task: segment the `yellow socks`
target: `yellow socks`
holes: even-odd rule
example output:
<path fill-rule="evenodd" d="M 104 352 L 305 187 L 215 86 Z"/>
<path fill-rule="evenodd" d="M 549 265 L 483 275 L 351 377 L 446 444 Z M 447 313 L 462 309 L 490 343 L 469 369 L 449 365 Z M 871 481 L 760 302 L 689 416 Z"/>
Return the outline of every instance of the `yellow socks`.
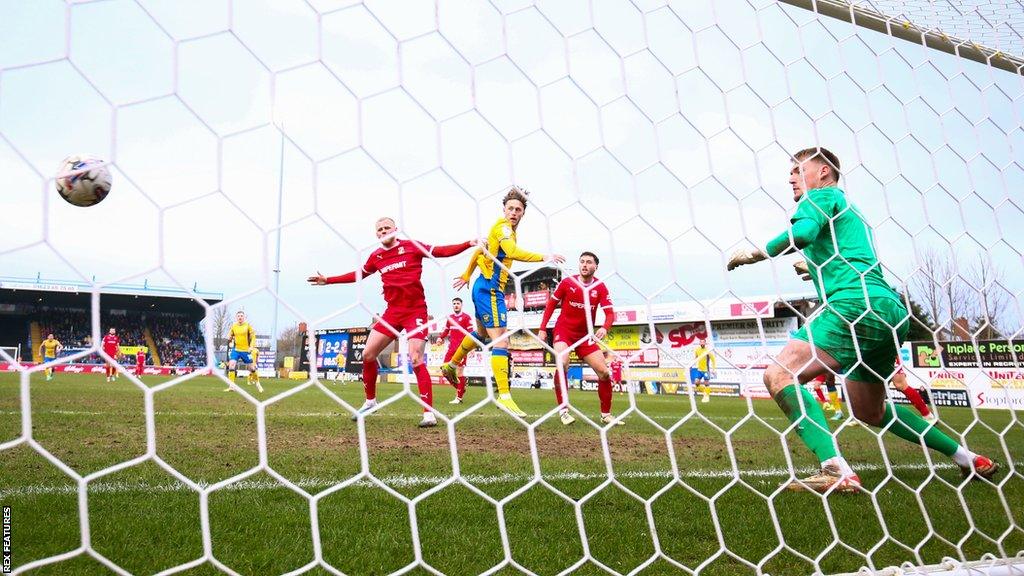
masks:
<path fill-rule="evenodd" d="M 477 348 L 477 344 L 473 337 L 479 338 L 479 334 L 475 333 L 464 337 L 459 347 L 453 355 L 450 361 L 453 364 L 459 364 L 471 352 Z"/>
<path fill-rule="evenodd" d="M 494 348 L 491 352 L 491 365 L 498 396 L 509 394 L 509 354 L 507 349 L 499 348 Z M 465 346 L 465 339 L 462 345 Z M 453 362 L 456 360 L 453 355 Z M 457 351 L 455 356 L 459 356 Z"/>

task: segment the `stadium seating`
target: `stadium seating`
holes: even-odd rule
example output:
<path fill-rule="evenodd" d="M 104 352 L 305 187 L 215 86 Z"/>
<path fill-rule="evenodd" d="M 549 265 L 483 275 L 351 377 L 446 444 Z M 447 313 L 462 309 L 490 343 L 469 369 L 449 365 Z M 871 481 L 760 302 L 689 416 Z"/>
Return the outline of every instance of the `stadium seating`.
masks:
<path fill-rule="evenodd" d="M 157 352 L 163 365 L 176 366 L 200 366 L 206 363 L 202 335 L 198 326 L 182 315 L 129 311 L 122 314 L 103 313 L 101 319 L 101 332 L 105 333 L 111 327 L 116 329 L 123 346 L 146 346 L 145 329 L 148 328 L 157 346 Z M 31 318 L 40 325 L 42 336 L 52 332 L 65 348 L 61 356 L 69 355 L 92 345 L 89 311 L 82 309 L 47 307 L 40 310 Z M 93 354 L 77 362 L 98 364 L 104 362 L 99 355 Z M 30 351 L 33 345 L 30 335 L 26 333 L 26 346 Z M 151 364 L 154 358 L 150 355 L 146 361 Z"/>

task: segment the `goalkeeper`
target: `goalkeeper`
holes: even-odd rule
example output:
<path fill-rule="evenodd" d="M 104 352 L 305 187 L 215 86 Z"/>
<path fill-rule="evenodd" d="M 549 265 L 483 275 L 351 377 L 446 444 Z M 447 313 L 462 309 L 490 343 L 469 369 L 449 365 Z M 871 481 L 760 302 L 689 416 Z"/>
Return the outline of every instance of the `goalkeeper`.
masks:
<path fill-rule="evenodd" d="M 855 418 L 871 425 L 888 428 L 893 434 L 916 444 L 921 443 L 953 459 L 967 478 L 973 474 L 988 479 L 998 471 L 998 463 L 971 452 L 912 411 L 886 401 L 885 378 L 892 372 L 898 349 L 908 330 L 908 313 L 896 292 L 885 282 L 873 243 L 872 231 L 857 208 L 848 202 L 838 183 L 840 163 L 836 155 L 823 148 L 809 148 L 795 153 L 789 179 L 797 206 L 789 228 L 768 243 L 765 250 L 738 250 L 728 262 L 728 270 L 801 249 L 822 305 L 789 342 L 763 376 L 765 385 L 791 423 L 799 423 L 795 431 L 822 464 L 820 473 L 790 484 L 792 490 L 853 492 L 860 489 L 860 480 L 838 450 L 821 409 L 807 390 L 800 385 L 826 372 L 845 373 L 848 403 Z"/>

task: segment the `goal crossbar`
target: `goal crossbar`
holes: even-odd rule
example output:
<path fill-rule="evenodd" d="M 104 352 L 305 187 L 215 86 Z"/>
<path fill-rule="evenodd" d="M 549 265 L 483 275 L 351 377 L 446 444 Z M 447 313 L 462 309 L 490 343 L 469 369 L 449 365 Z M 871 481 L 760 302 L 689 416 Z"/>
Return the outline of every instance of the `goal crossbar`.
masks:
<path fill-rule="evenodd" d="M 934 28 L 923 27 L 903 18 L 889 15 L 863 6 L 855 5 L 843 0 L 780 0 L 781 2 L 907 41 L 994 67 L 1015 74 L 1024 74 L 1024 58 L 986 46 L 968 39 L 961 38 Z"/>

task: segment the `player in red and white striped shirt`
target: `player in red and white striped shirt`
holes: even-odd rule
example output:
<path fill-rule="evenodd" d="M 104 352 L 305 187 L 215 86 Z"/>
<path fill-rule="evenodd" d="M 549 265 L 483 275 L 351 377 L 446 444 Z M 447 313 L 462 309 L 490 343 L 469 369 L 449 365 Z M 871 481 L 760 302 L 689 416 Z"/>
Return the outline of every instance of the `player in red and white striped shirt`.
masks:
<path fill-rule="evenodd" d="M 607 287 L 594 276 L 600 263 L 598 257 L 593 252 L 583 252 L 579 259 L 580 274 L 563 279 L 548 300 L 537 337 L 546 342 L 546 329 L 555 308 L 561 305 L 561 314 L 556 322 L 554 330 L 554 347 L 559 365 L 555 372 L 555 386 L 556 400 L 560 408 L 560 419 L 564 425 L 572 424 L 575 420 L 568 410 L 567 388 L 563 390 L 566 380 L 563 370 L 571 347 L 575 347 L 576 353 L 597 373 L 601 420 L 605 424 L 623 424 L 622 420 L 616 421 L 611 413 L 612 389 L 611 373 L 598 342 L 604 338 L 614 322 L 614 311 Z M 604 323 L 591 334 L 590 327 L 594 325 L 598 308 L 603 309 L 605 316 Z"/>
<path fill-rule="evenodd" d="M 438 343 L 448 339 L 448 347 L 444 359 L 445 364 L 450 361 L 466 336 L 474 332 L 475 324 L 473 317 L 463 312 L 463 300 L 456 296 L 452 301 L 453 313 L 447 317 L 445 328 L 439 336 Z M 466 358 L 465 357 L 457 364 L 457 373 L 458 381 L 456 385 L 456 397 L 450 404 L 461 404 L 466 389 L 466 379 L 464 372 Z"/>
<path fill-rule="evenodd" d="M 396 238 L 397 227 L 393 219 L 385 217 L 376 221 L 376 234 L 383 246 L 371 253 L 361 270 L 327 278 L 319 272 L 306 280 L 313 285 L 352 283 L 375 272 L 380 272 L 383 285 L 383 293 L 387 306 L 379 321 L 374 324 L 366 343 L 363 355 L 363 374 L 365 402 L 358 412 L 365 413 L 376 407 L 376 383 L 378 375 L 378 355 L 405 330 L 408 338 L 409 352 L 421 399 L 428 406 L 432 406 L 432 381 L 424 360 L 424 350 L 429 320 L 422 281 L 422 262 L 424 258 L 454 256 L 476 245 L 475 240 L 459 244 L 435 247 L 418 242 Z M 425 408 L 420 427 L 436 427 L 436 418 L 430 410 Z"/>

